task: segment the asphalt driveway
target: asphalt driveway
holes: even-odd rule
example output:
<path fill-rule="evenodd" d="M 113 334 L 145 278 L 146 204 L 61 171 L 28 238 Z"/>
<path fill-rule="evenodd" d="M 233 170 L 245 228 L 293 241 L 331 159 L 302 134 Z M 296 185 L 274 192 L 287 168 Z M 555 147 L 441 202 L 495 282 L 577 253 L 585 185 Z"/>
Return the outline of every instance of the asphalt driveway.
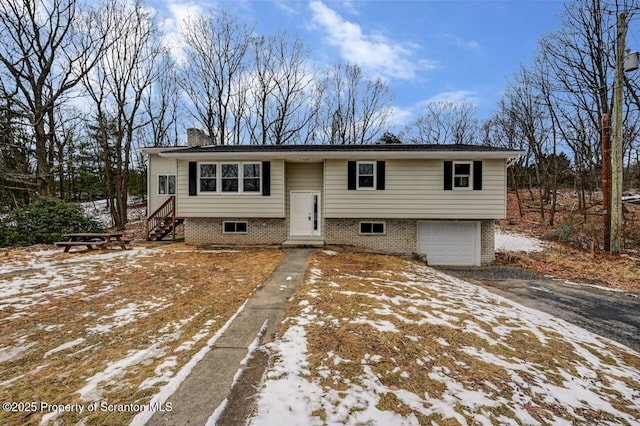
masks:
<path fill-rule="evenodd" d="M 603 336 L 609 338 L 640 352 L 640 293 L 619 291 L 614 291 L 594 286 L 569 283 L 561 280 L 549 278 L 513 267 L 492 266 L 479 268 L 440 268 L 443 272 L 481 286 L 518 303 L 550 314 Z"/>

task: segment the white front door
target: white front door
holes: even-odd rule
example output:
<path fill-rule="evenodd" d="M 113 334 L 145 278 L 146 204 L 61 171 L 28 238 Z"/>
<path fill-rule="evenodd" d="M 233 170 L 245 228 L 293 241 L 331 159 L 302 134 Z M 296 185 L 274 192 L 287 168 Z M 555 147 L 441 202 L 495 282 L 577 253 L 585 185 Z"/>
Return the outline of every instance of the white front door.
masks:
<path fill-rule="evenodd" d="M 320 213 L 321 209 L 320 200 L 320 191 L 290 191 L 290 236 L 320 236 Z"/>

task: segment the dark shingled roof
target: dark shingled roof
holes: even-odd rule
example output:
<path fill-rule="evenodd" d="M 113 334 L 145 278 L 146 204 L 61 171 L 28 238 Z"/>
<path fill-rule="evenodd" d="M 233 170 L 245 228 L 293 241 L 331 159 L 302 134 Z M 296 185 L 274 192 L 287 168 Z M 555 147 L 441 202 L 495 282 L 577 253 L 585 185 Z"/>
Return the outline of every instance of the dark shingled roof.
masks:
<path fill-rule="evenodd" d="M 418 152 L 433 151 L 470 152 L 513 152 L 517 150 L 479 145 L 451 144 L 446 145 L 442 144 L 373 144 L 351 145 L 328 145 L 311 144 L 307 145 L 213 145 L 175 148 L 171 148 L 161 152 L 166 153 L 204 153 L 261 152 L 265 153 L 288 152 L 403 152 L 414 151 Z"/>

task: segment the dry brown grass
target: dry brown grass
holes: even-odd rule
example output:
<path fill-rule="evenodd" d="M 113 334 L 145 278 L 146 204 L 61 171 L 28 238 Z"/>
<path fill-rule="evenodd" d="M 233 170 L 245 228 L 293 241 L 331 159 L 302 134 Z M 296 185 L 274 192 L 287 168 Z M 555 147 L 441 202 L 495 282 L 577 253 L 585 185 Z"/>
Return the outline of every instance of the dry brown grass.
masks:
<path fill-rule="evenodd" d="M 483 406 L 478 411 L 456 404 L 456 411 L 473 424 L 474 414 L 482 413 L 496 423 L 504 422 L 504 417 L 520 421 L 509 402 L 521 394 L 532 401 L 525 409 L 531 417 L 544 424 L 560 417 L 571 422 L 585 422 L 620 421 L 606 412 L 594 410 L 573 414 L 562 405 L 549 403 L 544 395 L 531 391 L 543 383 L 563 387 L 567 374 L 579 377 L 578 365 L 590 365 L 561 334 L 550 330 L 543 330 L 546 339 L 542 342 L 536 335 L 520 326 L 520 319 L 511 317 L 483 318 L 481 314 L 463 312 L 464 299 L 449 299 L 439 291 L 437 285 L 411 285 L 411 276 L 422 266 L 398 257 L 344 251 L 335 256 L 319 253 L 312 258 L 311 264 L 316 270 L 307 273 L 307 282 L 290 305 L 290 315 L 313 319 L 305 326 L 310 374 L 308 380 L 316 382 L 325 389 L 333 389 L 346 396 L 352 384 L 360 384 L 369 368 L 390 392 L 379 394 L 378 409 L 392 411 L 404 416 L 414 413 L 421 424 L 459 424 L 456 420 L 436 414 L 425 416 L 400 401 L 393 391 L 406 390 L 421 398 L 442 400 L 449 391 L 445 383 L 449 378 L 461 384 L 467 392 L 479 392 L 491 399 L 505 402 L 491 406 Z M 640 367 L 640 358 L 611 345 L 603 349 L 585 345 L 586 350 L 598 356 L 603 364 L 616 365 L 621 362 L 636 368 Z M 498 364 L 484 360 L 479 353 L 489 354 L 514 365 L 530 364 L 531 370 L 518 372 L 521 382 L 516 384 L 508 371 Z M 640 412 L 633 409 L 628 395 L 612 395 L 616 408 L 633 416 L 640 416 Z M 597 388 L 609 382 L 610 378 L 601 374 L 595 392 L 616 393 L 610 388 Z M 431 321 L 418 323 L 424 317 L 445 318 L 448 325 L 439 325 Z M 327 406 L 312 414 L 325 421 L 329 415 Z M 512 331 L 497 333 L 496 328 L 503 325 L 513 326 Z M 627 386 L 637 391 L 640 382 L 627 379 Z M 396 329 L 390 332 L 380 328 L 383 324 Z M 469 293 L 467 301 L 472 302 L 477 297 Z"/>
<path fill-rule="evenodd" d="M 586 222 L 576 228 L 576 239 L 583 242 L 584 248 L 561 243 L 550 244 L 548 249 L 540 253 L 516 253 L 498 254 L 498 263 L 518 266 L 532 271 L 582 283 L 595 284 L 628 291 L 640 291 L 640 205 L 625 204 L 625 229 L 624 234 L 627 253 L 620 256 L 612 256 L 602 250 L 603 240 L 603 225 L 602 206 L 597 194 L 592 194 L 587 202 L 592 206 L 588 211 Z M 526 207 L 524 216 L 520 217 L 515 192 L 509 191 L 508 197 L 507 219 L 499 222 L 500 227 L 508 231 L 520 232 L 541 238 L 558 227 L 571 215 L 576 215 L 577 201 L 576 195 L 569 191 L 563 191 L 558 199 L 559 205 L 554 225 L 541 221 L 539 209 Z M 526 191 L 520 191 L 524 200 L 530 195 Z M 545 219 L 549 218 L 547 209 Z M 580 215 L 579 221 L 585 221 Z"/>
<path fill-rule="evenodd" d="M 111 404 L 146 404 L 158 390 L 162 382 L 148 389 L 140 389 L 141 382 L 158 375 L 154 371 L 166 358 L 175 357 L 174 373 L 178 371 L 237 310 L 252 293 L 273 271 L 285 254 L 279 249 L 256 249 L 233 252 L 210 252 L 176 244 L 127 260 L 120 257 L 101 262 L 91 261 L 81 264 L 56 266 L 57 280 L 63 279 L 54 292 L 45 283 L 24 296 L 39 303 L 20 308 L 8 307 L 0 311 L 0 348 L 23 347 L 22 351 L 0 365 L 0 401 L 28 402 L 35 401 L 53 404 L 89 404 L 81 400 L 78 391 L 87 385 L 87 380 L 140 350 L 140 360 L 123 370 L 123 374 L 100 384 L 101 398 Z M 76 423 L 83 418 L 84 424 L 127 424 L 135 413 L 99 413 L 87 416 L 86 410 L 82 416 L 66 414 L 57 418 L 67 424 Z M 0 412 L 0 424 L 38 424 L 44 412 L 16 413 Z M 96 252 L 56 254 L 55 259 L 80 261 Z M 128 321 L 126 316 L 114 317 L 122 309 L 134 310 L 130 322 L 119 327 L 114 325 L 118 320 Z M 76 346 L 46 355 L 50 351 L 76 339 L 86 339 Z M 29 277 L 41 270 L 0 276 L 0 280 Z M 26 260 L 29 255 L 9 252 L 4 256 Z M 177 350 L 184 342 L 192 342 L 191 346 L 183 350 Z M 96 331 L 97 326 L 112 326 L 104 331 Z M 200 340 L 193 340 L 200 332 Z M 49 286 L 54 278 L 49 276 Z"/>
<path fill-rule="evenodd" d="M 554 243 L 542 252 L 532 253 L 497 253 L 497 263 L 507 265 L 517 266 L 535 272 L 581 283 L 594 284 L 621 290 L 640 292 L 640 258 L 628 255 L 614 256 L 607 253 L 594 253 L 572 247 L 559 243 Z"/>

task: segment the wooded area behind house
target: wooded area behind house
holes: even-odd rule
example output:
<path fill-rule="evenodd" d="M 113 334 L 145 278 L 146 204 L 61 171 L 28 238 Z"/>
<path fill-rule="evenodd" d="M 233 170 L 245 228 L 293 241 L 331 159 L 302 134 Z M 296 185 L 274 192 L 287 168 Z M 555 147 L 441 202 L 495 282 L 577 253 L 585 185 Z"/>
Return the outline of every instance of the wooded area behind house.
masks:
<path fill-rule="evenodd" d="M 558 187 L 573 188 L 579 193 L 578 211 L 586 212 L 590 204 L 589 194 L 602 188 L 602 117 L 612 113 L 616 38 L 616 16 L 625 10 L 630 21 L 636 18 L 637 4 L 631 1 L 567 0 L 560 28 L 541 39 L 532 66 L 521 66 L 510 79 L 492 118 L 479 120 L 473 102 L 431 101 L 417 120 L 402 128 L 393 119 L 393 90 L 385 79 L 365 75 L 359 65 L 340 62 L 321 68 L 310 60 L 310 50 L 294 35 L 283 30 L 275 34 L 258 34 L 254 27 L 225 12 L 212 10 L 190 16 L 183 24 L 179 49 L 167 44 L 152 10 L 139 0 L 107 0 L 98 5 L 85 0 L 4 0 L 0 5 L 0 214 L 27 205 L 39 196 L 55 196 L 67 201 L 108 198 L 116 229 L 126 226 L 128 196 L 146 193 L 145 166 L 135 148 L 183 144 L 186 127 L 202 128 L 216 144 L 305 144 L 432 143 L 483 144 L 525 151 L 509 171 L 510 187 L 528 190 L 539 202 L 540 221 L 553 223 Z M 623 123 L 624 188 L 640 188 L 640 77 L 633 71 L 625 75 Z"/>

